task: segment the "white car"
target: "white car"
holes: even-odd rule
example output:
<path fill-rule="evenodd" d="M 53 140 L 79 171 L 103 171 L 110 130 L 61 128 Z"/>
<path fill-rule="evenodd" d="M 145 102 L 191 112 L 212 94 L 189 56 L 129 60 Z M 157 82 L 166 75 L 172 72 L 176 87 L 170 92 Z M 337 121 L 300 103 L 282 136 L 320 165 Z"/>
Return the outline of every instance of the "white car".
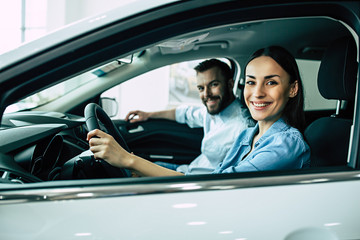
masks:
<path fill-rule="evenodd" d="M 334 239 L 351 240 L 360 239 L 360 101 L 358 84 L 360 17 L 360 2 L 350 1 L 181 1 L 163 0 L 159 1 L 140 1 L 82 21 L 36 40 L 0 56 L 0 175 L 0 239 L 107 239 L 177 239 L 266 240 Z M 305 136 L 311 148 L 311 167 L 307 169 L 226 174 L 213 174 L 173 177 L 155 177 L 129 178 L 119 177 L 101 164 L 88 161 L 87 127 L 84 116 L 84 108 L 91 102 L 102 106 L 112 118 L 107 127 L 113 123 L 133 153 L 153 161 L 167 161 L 173 163 L 189 163 L 199 154 L 203 130 L 165 120 L 155 120 L 134 124 L 124 121 L 124 113 L 135 108 L 159 110 L 183 104 L 200 104 L 193 84 L 194 74 L 192 66 L 203 59 L 214 58 L 224 59 L 231 65 L 237 85 L 233 91 L 241 98 L 243 66 L 252 52 L 270 45 L 279 45 L 289 50 L 297 58 L 305 88 L 305 106 L 307 125 Z"/>

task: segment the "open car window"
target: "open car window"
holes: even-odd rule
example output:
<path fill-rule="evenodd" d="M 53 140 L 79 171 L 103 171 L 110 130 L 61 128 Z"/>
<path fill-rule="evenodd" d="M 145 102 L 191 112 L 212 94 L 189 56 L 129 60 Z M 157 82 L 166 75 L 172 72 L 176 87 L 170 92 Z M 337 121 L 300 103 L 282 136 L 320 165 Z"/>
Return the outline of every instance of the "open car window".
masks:
<path fill-rule="evenodd" d="M 150 71 L 135 78 L 129 80 L 102 93 L 100 98 L 106 98 L 115 99 L 118 108 L 117 115 L 112 117 L 116 119 L 124 118 L 129 111 L 136 109 L 146 111 L 156 111 L 174 108 L 182 104 L 200 106 L 202 104 L 199 98 L 198 91 L 196 87 L 196 75 L 193 68 L 199 63 L 206 59 L 178 63 L 174 64 Z M 297 62 L 304 82 L 305 100 L 305 111 L 322 110 L 335 110 L 336 106 L 336 100 L 329 100 L 324 98 L 320 93 L 317 87 L 316 80 L 320 64 L 320 60 L 308 60 L 298 59 Z M 224 58 L 219 59 L 223 61 L 231 65 L 228 59 Z M 149 101 L 145 101 L 142 99 L 149 99 Z"/>

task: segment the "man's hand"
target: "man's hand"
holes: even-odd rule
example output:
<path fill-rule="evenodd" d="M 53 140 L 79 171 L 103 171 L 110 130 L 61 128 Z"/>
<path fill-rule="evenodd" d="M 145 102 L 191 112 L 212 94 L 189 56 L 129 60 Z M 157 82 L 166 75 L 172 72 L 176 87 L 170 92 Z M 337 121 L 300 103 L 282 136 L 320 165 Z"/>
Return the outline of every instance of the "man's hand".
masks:
<path fill-rule="evenodd" d="M 130 123 L 140 122 L 143 121 L 147 121 L 149 119 L 150 115 L 150 113 L 138 110 L 134 110 L 136 111 L 131 111 L 126 115 L 125 120 L 126 121 L 130 121 Z"/>
<path fill-rule="evenodd" d="M 174 109 L 170 109 L 168 110 L 159 111 L 151 112 L 146 112 L 138 110 L 132 111 L 131 111 L 126 115 L 125 120 L 126 121 L 130 121 L 130 123 L 132 123 L 146 121 L 150 118 L 155 119 L 166 119 L 175 121 L 176 120 L 175 113 L 176 115 L 176 110 Z"/>

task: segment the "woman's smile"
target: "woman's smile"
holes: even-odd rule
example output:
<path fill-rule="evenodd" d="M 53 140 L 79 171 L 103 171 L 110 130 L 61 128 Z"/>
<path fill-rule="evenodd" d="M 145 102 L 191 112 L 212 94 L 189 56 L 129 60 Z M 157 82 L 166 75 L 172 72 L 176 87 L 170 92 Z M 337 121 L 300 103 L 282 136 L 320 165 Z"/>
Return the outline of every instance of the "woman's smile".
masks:
<path fill-rule="evenodd" d="M 273 103 L 269 102 L 259 102 L 251 101 L 251 103 L 255 108 L 255 110 L 262 110 L 266 108 Z"/>

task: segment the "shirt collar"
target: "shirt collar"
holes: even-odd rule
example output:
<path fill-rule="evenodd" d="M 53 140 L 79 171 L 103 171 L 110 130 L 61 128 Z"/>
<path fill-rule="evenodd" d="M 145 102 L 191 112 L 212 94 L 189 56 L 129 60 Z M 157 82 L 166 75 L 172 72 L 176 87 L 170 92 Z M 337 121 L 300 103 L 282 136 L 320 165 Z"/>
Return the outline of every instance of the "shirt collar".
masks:
<path fill-rule="evenodd" d="M 278 119 L 275 123 L 274 122 L 271 126 L 264 134 L 263 136 L 266 137 L 273 134 L 277 132 L 284 131 L 284 130 L 289 128 L 290 126 L 287 124 L 285 122 L 283 118 Z"/>
<path fill-rule="evenodd" d="M 291 127 L 285 122 L 283 118 L 281 118 L 271 125 L 271 126 L 264 134 L 256 143 L 255 146 L 256 146 L 259 144 L 269 136 L 270 136 L 275 133 L 283 131 Z M 243 141 L 245 141 L 250 145 L 254 136 L 258 131 L 259 127 L 259 126 L 258 122 L 252 130 L 250 135 L 249 133 L 249 138 Z"/>

